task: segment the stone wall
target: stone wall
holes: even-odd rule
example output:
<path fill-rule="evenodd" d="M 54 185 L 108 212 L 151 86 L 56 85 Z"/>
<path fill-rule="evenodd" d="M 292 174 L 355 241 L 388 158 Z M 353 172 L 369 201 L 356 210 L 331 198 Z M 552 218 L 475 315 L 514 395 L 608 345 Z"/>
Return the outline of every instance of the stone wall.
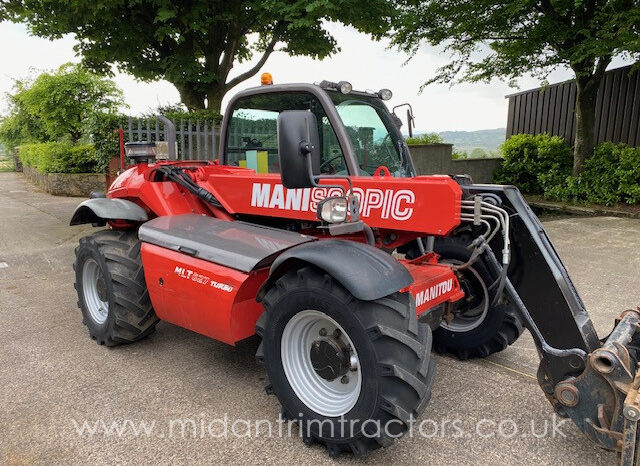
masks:
<path fill-rule="evenodd" d="M 464 159 L 451 159 L 453 144 L 429 144 L 423 145 L 409 146 L 410 150 L 416 170 L 419 175 L 438 174 L 469 174 L 475 183 L 492 183 L 495 171 L 502 161 L 502 158 Z"/>
<path fill-rule="evenodd" d="M 100 191 L 104 192 L 106 189 L 106 182 L 105 175 L 101 174 L 76 174 L 54 173 L 41 173 L 26 164 L 23 168 L 24 175 L 32 182 L 45 191 L 51 194 L 61 196 L 67 196 L 88 197 L 91 191 Z"/>
<path fill-rule="evenodd" d="M 489 184 L 494 182 L 494 174 L 497 168 L 499 167 L 503 160 L 502 158 L 499 157 L 495 158 L 483 158 L 457 159 L 451 160 L 451 174 L 466 174 L 470 175 L 474 183 L 485 184 Z"/>

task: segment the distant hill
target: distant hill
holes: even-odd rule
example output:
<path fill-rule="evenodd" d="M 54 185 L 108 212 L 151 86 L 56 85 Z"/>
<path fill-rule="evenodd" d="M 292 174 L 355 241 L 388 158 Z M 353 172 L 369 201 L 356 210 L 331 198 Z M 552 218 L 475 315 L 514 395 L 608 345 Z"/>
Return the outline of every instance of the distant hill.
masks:
<path fill-rule="evenodd" d="M 506 134 L 506 128 L 499 128 L 497 129 L 492 129 L 473 131 L 444 131 L 439 133 L 445 142 L 454 144 L 454 152 L 466 152 L 470 154 L 475 148 L 479 148 L 489 153 L 493 152 L 497 153 L 499 146 L 504 143 Z"/>

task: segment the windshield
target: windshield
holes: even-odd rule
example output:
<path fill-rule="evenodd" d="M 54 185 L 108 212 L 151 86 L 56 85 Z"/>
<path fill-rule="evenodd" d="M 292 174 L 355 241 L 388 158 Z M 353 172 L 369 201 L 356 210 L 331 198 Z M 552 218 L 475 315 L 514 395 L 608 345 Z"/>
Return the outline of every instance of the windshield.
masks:
<path fill-rule="evenodd" d="M 393 176 L 400 177 L 411 176 L 410 169 L 398 131 L 393 130 L 393 122 L 384 104 L 378 98 L 351 94 L 343 94 L 339 92 L 327 92 L 333 101 L 349 136 L 362 174 L 372 175 L 378 167 L 383 166 L 387 167 Z"/>

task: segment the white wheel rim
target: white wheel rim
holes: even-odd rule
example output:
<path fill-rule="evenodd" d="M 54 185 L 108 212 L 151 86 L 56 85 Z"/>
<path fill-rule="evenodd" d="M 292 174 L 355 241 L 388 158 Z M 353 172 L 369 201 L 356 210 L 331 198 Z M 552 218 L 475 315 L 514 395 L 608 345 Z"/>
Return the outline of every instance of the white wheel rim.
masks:
<path fill-rule="evenodd" d="M 281 358 L 285 374 L 289 383 L 297 396 L 308 408 L 323 416 L 336 417 L 346 414 L 354 407 L 360 395 L 362 384 L 361 370 L 356 349 L 348 335 L 338 323 L 326 314 L 315 310 L 303 310 L 292 317 L 287 324 L 282 335 L 281 346 Z M 350 349 L 350 357 L 352 368 L 345 376 L 329 381 L 317 374 L 313 367 L 310 355 L 312 344 L 320 338 L 322 328 L 330 335 L 339 329 L 341 343 Z"/>
<path fill-rule="evenodd" d="M 102 273 L 97 262 L 94 259 L 90 258 L 84 262 L 82 273 L 82 286 L 85 304 L 92 320 L 98 324 L 102 324 L 107 320 L 109 305 L 107 301 L 103 301 L 100 295 L 102 291 L 104 297 L 106 291 L 99 288 L 106 286 Z M 101 280 L 102 284 L 98 285 Z"/>
<path fill-rule="evenodd" d="M 485 319 L 488 313 L 489 305 L 489 293 L 482 279 L 477 271 L 470 266 L 467 270 L 473 274 L 475 278 L 482 286 L 482 299 L 478 306 L 474 307 L 471 311 L 476 311 L 474 316 L 455 315 L 451 322 L 442 321 L 440 327 L 453 332 L 462 333 L 470 331 L 478 327 Z M 448 260 L 442 262 L 457 265 L 463 264 L 462 262 L 455 260 Z"/>

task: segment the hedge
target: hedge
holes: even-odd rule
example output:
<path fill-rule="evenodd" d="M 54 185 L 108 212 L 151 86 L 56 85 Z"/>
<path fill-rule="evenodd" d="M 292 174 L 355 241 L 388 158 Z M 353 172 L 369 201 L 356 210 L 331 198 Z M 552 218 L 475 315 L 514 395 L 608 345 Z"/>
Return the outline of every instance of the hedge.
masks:
<path fill-rule="evenodd" d="M 20 161 L 24 164 L 32 167 L 42 173 L 100 173 L 99 166 L 94 146 L 87 144 L 73 144 L 69 142 L 46 142 L 48 143 L 25 144 L 18 147 L 18 154 Z"/>
<path fill-rule="evenodd" d="M 511 137 L 504 143 L 501 149 L 504 160 L 494 175 L 496 183 L 516 185 L 522 191 L 528 194 L 544 194 L 546 186 L 560 184 L 571 172 L 573 158 L 571 149 L 564 139 L 557 136 L 550 136 L 546 134 L 535 135 L 519 134 Z"/>
<path fill-rule="evenodd" d="M 563 138 L 545 135 L 531 135 L 521 134 L 510 137 L 502 147 L 504 161 L 494 177 L 498 183 L 515 185 L 523 192 L 529 194 L 542 194 L 549 199 L 562 201 L 583 202 L 607 205 L 614 205 L 622 202 L 630 204 L 640 203 L 640 148 L 633 148 L 623 144 L 616 144 L 605 142 L 598 145 L 591 156 L 586 158 L 583 173 L 578 176 L 572 176 L 572 150 Z"/>
<path fill-rule="evenodd" d="M 546 186 L 545 196 L 553 200 L 586 202 L 607 205 L 614 205 L 620 203 L 635 204 L 640 203 L 640 148 L 635 148 L 622 144 L 614 144 L 610 142 L 605 142 L 596 147 L 593 155 L 585 160 L 584 171 L 580 176 L 566 176 L 562 182 Z"/>

